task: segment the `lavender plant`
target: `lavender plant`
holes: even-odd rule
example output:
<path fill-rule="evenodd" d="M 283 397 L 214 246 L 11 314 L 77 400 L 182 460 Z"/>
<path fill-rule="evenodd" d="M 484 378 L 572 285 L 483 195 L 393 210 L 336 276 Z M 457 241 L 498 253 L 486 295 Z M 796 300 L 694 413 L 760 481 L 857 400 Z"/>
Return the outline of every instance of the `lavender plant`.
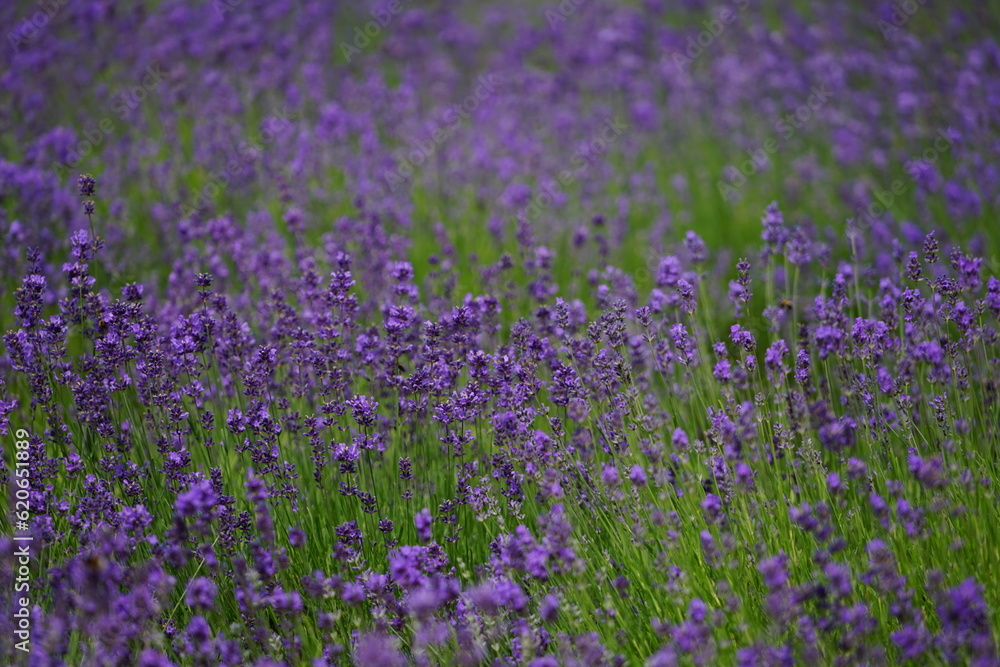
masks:
<path fill-rule="evenodd" d="M 172 2 L 133 7 L 101 2 L 67 3 L 36 26 L 30 2 L 0 6 L 12 49 L 0 80 L 0 331 L 0 554 L 0 663 L 36 665 L 716 665 L 1000 665 L 1000 579 L 992 574 L 1000 553 L 1000 370 L 998 253 L 1000 16 L 987 4 L 871 6 L 855 3 L 734 3 L 725 16 L 704 3 L 424 4 L 344 6 L 320 1 Z M 713 36 L 695 57 L 688 52 L 702 30 Z"/>

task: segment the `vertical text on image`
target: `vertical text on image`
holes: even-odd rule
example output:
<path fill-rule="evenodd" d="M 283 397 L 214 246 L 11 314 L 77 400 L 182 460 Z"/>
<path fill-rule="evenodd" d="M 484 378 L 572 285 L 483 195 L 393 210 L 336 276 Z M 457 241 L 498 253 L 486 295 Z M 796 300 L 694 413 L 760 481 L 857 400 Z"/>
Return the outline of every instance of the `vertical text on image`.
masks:
<path fill-rule="evenodd" d="M 15 648 L 26 653 L 30 651 L 31 626 L 30 611 L 30 564 L 32 535 L 28 532 L 30 516 L 30 488 L 29 432 L 19 428 L 15 433 L 15 463 L 12 522 L 15 529 L 14 539 L 14 585 L 15 601 L 13 614 L 15 642 Z"/>

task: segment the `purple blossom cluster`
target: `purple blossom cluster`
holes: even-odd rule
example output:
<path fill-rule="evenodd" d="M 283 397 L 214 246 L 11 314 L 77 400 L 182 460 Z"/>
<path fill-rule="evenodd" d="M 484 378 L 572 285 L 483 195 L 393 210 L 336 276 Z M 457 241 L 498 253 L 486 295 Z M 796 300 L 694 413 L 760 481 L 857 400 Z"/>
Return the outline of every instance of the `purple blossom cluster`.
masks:
<path fill-rule="evenodd" d="M 744 8 L 699 58 L 680 68 L 670 59 L 710 10 L 703 2 L 582 5 L 524 26 L 522 7 L 397 4 L 375 44 L 339 63 L 341 37 L 382 14 L 318 2 L 194 3 L 177 0 L 146 8 L 71 2 L 15 54 L 1 78 L 0 108 L 11 111 L 11 151 L 0 160 L 0 330 L 0 483 L 12 490 L 24 465 L 30 521 L 14 527 L 12 492 L 0 504 L 0 663 L 39 665 L 646 665 L 941 664 L 998 667 L 1000 580 L 990 574 L 1000 540 L 1000 282 L 993 257 L 1000 238 L 986 223 L 999 203 L 1000 50 L 989 9 L 922 9 L 886 44 L 877 29 L 882 11 L 833 2 L 802 13 L 794 2 L 778 3 L 779 32 L 756 7 Z M 780 196 L 713 228 L 713 185 L 729 156 L 674 171 L 653 149 L 709 128 L 737 153 L 821 81 L 832 97 L 775 155 L 795 155 L 775 181 Z M 72 129 L 97 124 L 110 93 L 154 64 L 167 63 L 165 76 L 120 131 L 97 142 Z M 923 159 L 905 206 L 858 225 L 846 216 L 880 197 L 878 183 L 898 165 Z M 18 568 L 15 534 L 30 537 L 30 651 L 15 648 Z M 241 147 L 273 108 L 291 108 L 292 130 L 246 154 Z M 402 186 L 387 186 L 410 146 L 449 124 Z M 464 119 L 446 114 L 455 100 L 468 100 L 484 72 L 497 84 Z M 186 207 L 237 154 L 242 162 L 196 211 Z M 628 126 L 611 147 L 595 150 L 605 119 L 618 113 Z M 49 109 L 61 83 L 81 89 L 79 104 Z M 922 152 L 943 126 L 952 143 L 940 159 Z M 940 32 L 921 37 L 920 23 L 941 11 Z M 578 176 L 572 190 L 551 194 L 567 169 Z M 0 23 L 14 25 L 20 13 L 4 6 Z M 24 450 L 11 446 L 14 431 L 29 433 Z"/>

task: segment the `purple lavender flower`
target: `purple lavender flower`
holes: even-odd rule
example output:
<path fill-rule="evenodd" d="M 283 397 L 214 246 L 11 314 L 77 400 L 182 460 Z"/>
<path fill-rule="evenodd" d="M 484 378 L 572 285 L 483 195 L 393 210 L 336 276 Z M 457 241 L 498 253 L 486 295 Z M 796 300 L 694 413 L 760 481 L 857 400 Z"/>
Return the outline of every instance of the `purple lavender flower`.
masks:
<path fill-rule="evenodd" d="M 428 542 L 431 538 L 431 528 L 433 521 L 430 512 L 426 507 L 415 515 L 414 522 L 417 532 L 418 538 L 423 542 Z"/>
<path fill-rule="evenodd" d="M 761 562 L 758 568 L 768 589 L 773 591 L 784 587 L 788 580 L 788 574 L 787 570 L 788 558 L 784 553 L 780 553 Z"/>
<path fill-rule="evenodd" d="M 405 667 L 407 661 L 404 655 L 400 652 L 397 639 L 391 636 L 377 633 L 367 633 L 358 638 L 354 654 L 354 663 L 359 666 L 376 665 L 384 665 L 388 667 Z"/>
<path fill-rule="evenodd" d="M 683 311 L 689 315 L 693 314 L 696 309 L 696 301 L 694 297 L 694 288 L 687 280 L 681 279 L 677 281 L 677 291 L 680 301 L 680 306 Z"/>
<path fill-rule="evenodd" d="M 559 615 L 560 601 L 558 597 L 552 594 L 545 596 L 539 606 L 539 614 L 543 620 L 549 623 L 555 622 Z"/>
<path fill-rule="evenodd" d="M 619 476 L 617 468 L 614 465 L 606 464 L 601 471 L 601 478 L 605 485 L 612 489 L 618 488 L 619 483 Z"/>
<path fill-rule="evenodd" d="M 189 583 L 186 595 L 186 603 L 192 608 L 206 611 L 213 610 L 217 593 L 217 588 L 215 584 L 211 579 L 204 577 L 197 577 Z"/>
<path fill-rule="evenodd" d="M 682 274 L 682 269 L 681 264 L 677 257 L 673 256 L 667 256 L 660 260 L 656 273 L 656 283 L 657 287 L 677 287 Z"/>
<path fill-rule="evenodd" d="M 90 174 L 81 174 L 78 179 L 78 190 L 81 197 L 94 197 L 96 190 L 96 179 Z"/>
<path fill-rule="evenodd" d="M 712 373 L 714 378 L 721 383 L 726 384 L 730 382 L 732 378 L 731 365 L 728 359 L 721 359 L 714 365 Z"/>
<path fill-rule="evenodd" d="M 926 237 L 923 244 L 924 262 L 931 265 L 937 262 L 938 257 L 939 245 L 937 240 L 934 235 L 936 233 L 932 231 Z"/>
<path fill-rule="evenodd" d="M 781 253 L 789 237 L 789 233 L 784 224 L 784 219 L 776 201 L 767 206 L 761 219 L 763 230 L 761 237 L 764 242 L 763 258 L 766 262 L 770 256 Z"/>
<path fill-rule="evenodd" d="M 376 411 L 378 407 L 378 403 L 369 397 L 365 396 L 358 396 L 345 401 L 352 411 L 352 416 L 359 425 L 366 428 L 373 426 L 375 422 Z"/>
<path fill-rule="evenodd" d="M 689 254 L 690 259 L 692 263 L 697 264 L 704 262 L 708 256 L 708 252 L 707 247 L 701 237 L 693 231 L 688 230 L 685 235 L 684 244 Z"/>
<path fill-rule="evenodd" d="M 716 523 L 720 518 L 723 509 L 721 499 L 717 496 L 710 493 L 701 501 L 701 507 L 706 520 L 710 524 Z"/>
<path fill-rule="evenodd" d="M 751 353 L 756 347 L 756 342 L 752 333 L 738 324 L 733 324 L 730 330 L 730 338 L 733 343 Z"/>

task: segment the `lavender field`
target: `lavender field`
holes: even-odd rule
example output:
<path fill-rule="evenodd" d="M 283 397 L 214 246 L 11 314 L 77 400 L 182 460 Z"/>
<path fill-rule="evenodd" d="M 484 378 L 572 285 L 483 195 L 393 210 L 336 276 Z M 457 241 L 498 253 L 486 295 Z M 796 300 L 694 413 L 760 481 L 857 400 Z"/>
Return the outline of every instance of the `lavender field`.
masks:
<path fill-rule="evenodd" d="M 0 665 L 60 666 L 696 666 L 1000 665 L 1000 4 L 991 1 L 511 0 L 507 2 L 276 0 L 15 0 L 0 4 L 0 564 Z"/>

